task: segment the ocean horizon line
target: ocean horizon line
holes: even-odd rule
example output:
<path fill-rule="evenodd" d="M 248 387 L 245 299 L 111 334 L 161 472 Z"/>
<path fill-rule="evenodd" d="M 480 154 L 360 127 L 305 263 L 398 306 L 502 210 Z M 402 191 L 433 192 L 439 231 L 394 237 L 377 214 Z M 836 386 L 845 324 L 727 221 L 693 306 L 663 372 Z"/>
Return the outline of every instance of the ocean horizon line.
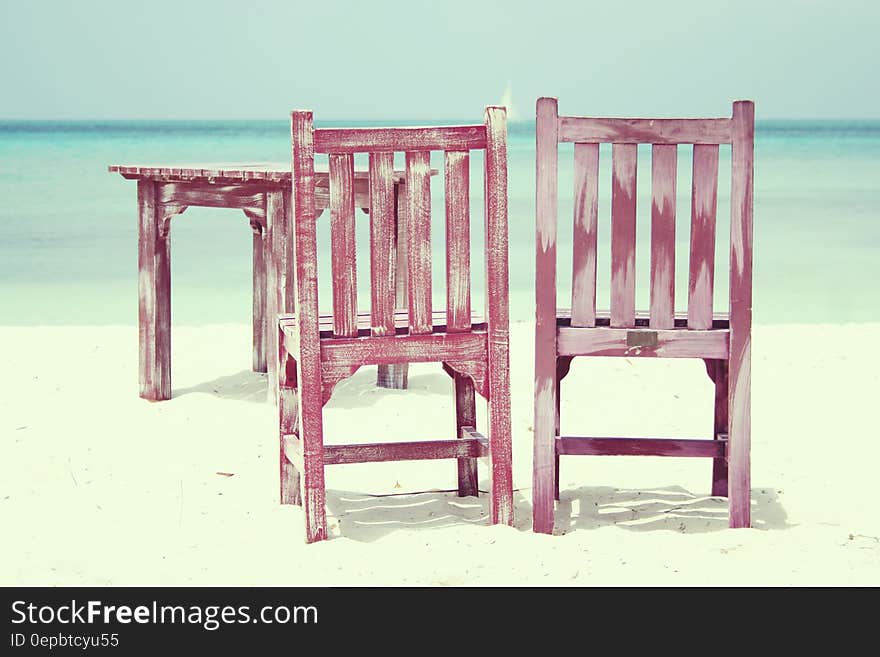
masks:
<path fill-rule="evenodd" d="M 288 123 L 288 118 L 237 118 L 175 117 L 152 118 L 144 117 L 122 118 L 24 118 L 0 118 L 0 125 L 7 124 L 115 124 L 160 123 L 219 123 L 228 124 L 239 123 L 284 124 Z M 335 123 L 349 122 L 370 124 L 380 122 L 407 122 L 414 125 L 430 125 L 436 121 L 474 122 L 473 116 L 461 117 L 448 116 L 425 118 L 401 117 L 356 118 L 352 117 L 334 118 L 317 118 L 316 123 Z M 756 118 L 756 126 L 784 123 L 799 123 L 803 124 L 826 123 L 880 123 L 880 117 L 820 117 L 808 118 L 774 117 L 770 118 Z M 534 122 L 534 117 L 508 119 L 509 124 L 529 124 Z M 652 118 L 705 118 L 684 116 L 651 117 Z M 596 118 L 611 118 L 606 114 L 587 115 Z M 620 118 L 644 118 L 636 115 L 627 115 Z M 708 118 L 729 118 L 724 116 Z"/>
<path fill-rule="evenodd" d="M 58 135 L 103 136 L 112 140 L 118 135 L 203 135 L 225 135 L 248 139 L 274 138 L 289 132 L 289 118 L 271 119 L 4 119 L 0 119 L 0 136 L 12 138 L 16 135 Z M 756 133 L 758 137 L 850 138 L 864 138 L 873 143 L 880 138 L 880 118 L 874 119 L 765 119 L 756 121 Z M 475 116 L 468 119 L 456 118 L 434 119 L 393 118 L 383 119 L 316 119 L 315 126 L 319 128 L 348 127 L 424 127 L 436 125 L 476 124 Z M 521 140 L 525 137 L 533 137 L 535 130 L 534 119 L 508 121 L 508 129 L 511 139 Z"/>

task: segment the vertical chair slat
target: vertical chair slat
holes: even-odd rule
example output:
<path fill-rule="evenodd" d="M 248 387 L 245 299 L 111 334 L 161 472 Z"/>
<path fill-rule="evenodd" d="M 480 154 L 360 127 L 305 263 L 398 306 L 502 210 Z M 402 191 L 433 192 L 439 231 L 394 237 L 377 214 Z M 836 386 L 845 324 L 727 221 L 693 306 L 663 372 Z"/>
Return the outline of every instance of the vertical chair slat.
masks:
<path fill-rule="evenodd" d="M 536 269 L 535 289 L 536 315 L 535 338 L 535 381 L 533 459 L 533 527 L 536 532 L 550 534 L 553 529 L 555 443 L 556 373 L 556 280 L 558 188 L 558 108 L 556 99 L 543 97 L 536 102 Z"/>
<path fill-rule="evenodd" d="M 487 142 L 484 165 L 485 206 L 486 295 L 488 334 L 487 340 L 489 392 L 488 409 L 491 494 L 490 501 L 490 522 L 513 525 L 511 416 L 509 349 L 509 307 L 507 144 L 506 113 L 504 107 L 486 107 L 485 118 Z"/>
<path fill-rule="evenodd" d="M 611 289 L 611 327 L 631 327 L 635 325 L 635 261 L 637 144 L 616 144 L 612 145 L 612 235 L 611 240 L 612 260 Z"/>
<path fill-rule="evenodd" d="M 409 205 L 407 239 L 408 254 L 409 316 L 410 333 L 427 333 L 432 331 L 431 276 L 430 197 L 430 153 L 426 151 L 406 152 L 406 183 L 408 192 L 407 196 Z"/>
<path fill-rule="evenodd" d="M 737 101 L 733 106 L 732 129 L 732 161 L 730 243 L 730 334 L 728 382 L 729 400 L 728 486 L 730 503 L 730 527 L 748 527 L 750 523 L 750 407 L 751 391 L 750 384 L 752 301 L 753 178 L 754 152 L 754 104 L 749 101 Z"/>
<path fill-rule="evenodd" d="M 446 236 L 447 296 L 447 327 L 450 332 L 468 330 L 471 323 L 470 276 L 469 190 L 469 153 L 465 151 L 447 151 L 445 155 Z"/>
<path fill-rule="evenodd" d="M 719 149 L 718 145 L 708 145 L 698 144 L 693 146 L 693 170 L 691 224 L 688 314 L 688 327 L 692 329 L 711 329 L 713 310 L 714 261 Z"/>
<path fill-rule="evenodd" d="M 575 188 L 573 258 L 572 299 L 571 326 L 590 327 L 595 325 L 598 194 L 599 152 L 599 143 L 576 143 L 574 149 L 575 175 Z"/>
<path fill-rule="evenodd" d="M 446 151 L 445 156 L 446 257 L 447 283 L 447 332 L 458 332 L 470 330 L 471 322 L 470 274 L 469 189 L 469 151 Z M 473 381 L 468 376 L 454 373 L 454 384 L 456 415 L 456 436 L 462 437 L 462 427 L 476 426 L 475 394 Z M 459 458 L 457 463 L 459 491 L 459 496 L 478 495 L 478 472 L 476 459 Z"/>
<path fill-rule="evenodd" d="M 658 329 L 671 329 L 674 325 L 675 254 L 676 175 L 677 171 L 677 144 L 655 144 L 652 148 L 652 202 L 651 225 L 651 258 L 650 327 Z"/>
<path fill-rule="evenodd" d="M 403 183 L 399 182 L 395 184 L 394 203 L 396 220 L 395 227 L 395 239 L 394 246 L 396 253 L 393 276 L 395 284 L 395 292 L 394 305 L 395 309 L 406 308 L 408 303 L 407 268 L 407 257 L 405 236 L 407 229 L 407 215 L 406 189 Z M 377 372 L 377 386 L 392 389 L 406 389 L 408 385 L 408 365 L 404 363 L 378 365 Z"/>
<path fill-rule="evenodd" d="M 369 153 L 370 194 L 370 260 L 371 282 L 371 320 L 372 334 L 378 336 L 395 334 L 394 315 L 395 288 L 394 283 L 395 241 L 394 191 L 393 178 L 393 153 L 392 152 Z"/>
<path fill-rule="evenodd" d="M 353 154 L 330 154 L 329 159 L 329 180 L 330 194 L 333 310 L 333 334 L 338 337 L 350 337 L 357 335 L 357 295 L 356 272 L 355 232 L 354 169 Z"/>

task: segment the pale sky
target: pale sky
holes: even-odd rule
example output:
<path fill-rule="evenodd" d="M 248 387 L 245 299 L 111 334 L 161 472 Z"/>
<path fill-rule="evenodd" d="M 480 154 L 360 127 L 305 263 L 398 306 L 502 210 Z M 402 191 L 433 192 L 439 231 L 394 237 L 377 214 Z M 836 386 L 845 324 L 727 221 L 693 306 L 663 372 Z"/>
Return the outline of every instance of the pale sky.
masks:
<path fill-rule="evenodd" d="M 439 2 L 367 0 L 138 0 L 0 0 L 0 119 L 129 119 L 144 118 L 285 119 L 292 108 L 311 108 L 321 119 L 458 118 L 479 115 L 485 105 L 499 103 L 509 82 L 518 117 L 531 118 L 538 95 L 559 96 L 561 113 L 592 115 L 727 115 L 732 99 L 755 99 L 759 118 L 880 118 L 880 3 L 863 0 L 634 0 L 627 2 L 576 0 L 443 0 Z"/>

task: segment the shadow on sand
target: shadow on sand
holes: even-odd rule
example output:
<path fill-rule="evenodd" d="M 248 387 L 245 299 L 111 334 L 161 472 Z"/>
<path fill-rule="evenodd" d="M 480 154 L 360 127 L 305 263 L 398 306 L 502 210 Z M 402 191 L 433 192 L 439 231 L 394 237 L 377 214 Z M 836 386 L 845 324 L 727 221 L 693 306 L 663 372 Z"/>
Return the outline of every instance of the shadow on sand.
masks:
<path fill-rule="evenodd" d="M 662 530 L 692 533 L 720 531 L 728 528 L 728 504 L 726 499 L 694 494 L 678 485 L 652 489 L 619 489 L 611 487 L 587 487 L 565 490 L 556 506 L 555 534 L 565 534 L 574 530 L 614 526 L 633 531 L 651 531 Z M 436 491 L 380 496 L 331 489 L 327 491 L 327 502 L 331 515 L 337 519 L 341 535 L 358 541 L 371 542 L 397 530 L 415 527 L 444 527 L 461 524 L 482 524 L 487 522 L 489 497 L 484 492 L 478 497 L 458 497 L 456 491 Z M 342 408 L 364 408 L 374 405 L 380 396 L 390 394 L 434 394 L 445 387 L 452 392 L 451 380 L 443 371 L 410 376 L 408 391 L 391 391 L 375 387 L 376 368 L 364 368 L 351 378 L 340 383 L 329 403 Z M 192 393 L 205 393 L 219 398 L 262 403 L 267 401 L 268 383 L 266 374 L 246 370 L 193 386 L 174 390 L 174 397 Z M 774 488 L 754 488 L 752 492 L 752 524 L 755 529 L 776 530 L 790 528 L 786 513 Z M 530 489 L 515 490 L 516 526 L 520 531 L 531 531 Z M 488 482 L 482 481 L 480 490 L 485 492 Z"/>
<path fill-rule="evenodd" d="M 723 498 L 696 495 L 679 486 L 640 490 L 620 489 L 609 487 L 587 487 L 561 492 L 561 500 L 557 503 L 555 532 L 563 534 L 576 529 L 593 529 L 605 526 L 614 526 L 634 531 L 670 530 L 685 533 L 701 533 L 728 529 L 728 501 Z M 752 489 L 752 526 L 757 529 L 773 530 L 790 528 L 786 513 L 773 488 Z"/>
<path fill-rule="evenodd" d="M 246 370 L 234 374 L 220 377 L 191 387 L 174 389 L 171 397 L 176 397 L 193 393 L 202 393 L 211 395 L 218 398 L 263 403 L 267 402 L 268 388 L 267 374 Z"/>
<path fill-rule="evenodd" d="M 614 526 L 633 531 L 674 531 L 684 533 L 704 533 L 728 529 L 727 499 L 695 495 L 680 487 L 671 487 L 643 490 L 630 490 L 607 487 L 586 487 L 564 493 L 557 504 L 555 534 L 565 534 L 575 530 L 588 530 L 606 526 Z M 487 524 L 489 501 L 483 481 L 480 497 L 458 497 L 456 491 L 436 491 L 378 496 L 355 492 L 327 490 L 328 510 L 338 523 L 338 531 L 341 536 L 361 542 L 372 542 L 396 531 L 414 528 L 438 528 L 469 524 Z M 765 488 L 752 490 L 752 519 L 754 529 L 780 530 L 792 527 L 775 491 Z M 531 531 L 531 507 L 528 490 L 513 493 L 516 512 L 515 527 L 521 531 Z"/>
<path fill-rule="evenodd" d="M 389 534 L 406 529 L 429 529 L 472 524 L 481 525 L 488 524 L 489 512 L 489 497 L 482 485 L 479 497 L 459 497 L 456 491 L 432 491 L 375 496 L 359 492 L 328 490 L 326 501 L 329 513 L 337 520 L 339 535 L 359 542 L 373 542 Z M 518 528 L 520 524 L 528 504 L 519 491 L 514 491 L 514 501 Z"/>
<path fill-rule="evenodd" d="M 375 366 L 367 366 L 360 369 L 351 377 L 343 380 L 336 386 L 327 406 L 345 409 L 367 408 L 376 404 L 385 395 L 412 395 L 421 396 L 447 393 L 451 396 L 453 392 L 452 380 L 446 373 L 439 369 L 440 365 L 436 364 L 439 371 L 428 373 L 410 374 L 408 378 L 408 388 L 404 390 L 393 390 L 376 387 L 376 380 L 377 374 Z"/>
<path fill-rule="evenodd" d="M 436 394 L 447 390 L 452 395 L 452 379 L 442 371 L 435 373 L 423 373 L 410 376 L 407 390 L 392 390 L 376 387 L 376 368 L 367 366 L 361 369 L 350 378 L 342 381 L 337 385 L 327 406 L 346 409 L 367 408 L 376 404 L 383 395 L 403 395 L 410 394 L 421 395 Z M 237 373 L 216 378 L 193 386 L 182 388 L 175 388 L 172 393 L 173 397 L 194 393 L 208 394 L 219 398 L 264 403 L 268 400 L 268 381 L 267 374 L 244 370 Z"/>

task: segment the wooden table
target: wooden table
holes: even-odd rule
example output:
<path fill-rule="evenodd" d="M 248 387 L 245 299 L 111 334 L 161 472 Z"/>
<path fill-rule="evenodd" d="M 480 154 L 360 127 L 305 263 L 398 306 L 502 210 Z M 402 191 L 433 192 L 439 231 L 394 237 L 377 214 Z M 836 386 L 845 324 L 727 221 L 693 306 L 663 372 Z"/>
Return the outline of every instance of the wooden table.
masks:
<path fill-rule="evenodd" d="M 248 219 L 253 233 L 253 371 L 269 372 L 270 382 L 275 380 L 278 331 L 274 321 L 279 312 L 292 312 L 294 308 L 292 216 L 291 209 L 291 164 L 234 164 L 156 165 L 111 165 L 108 170 L 138 181 L 139 351 L 139 389 L 141 398 L 157 401 L 171 398 L 171 313 L 170 220 L 191 206 L 240 209 Z M 392 365 L 379 367 L 377 386 L 402 389 L 407 387 L 407 365 Z M 327 169 L 316 165 L 316 201 L 319 214 L 329 206 L 329 177 Z M 355 170 L 355 202 L 366 214 L 370 208 L 367 170 Z M 405 188 L 403 171 L 395 173 L 395 206 L 398 234 L 405 224 L 405 202 L 397 202 Z M 406 276 L 396 276 L 396 304 L 399 309 L 407 306 Z M 405 239 L 398 239 L 396 271 L 406 272 Z"/>

